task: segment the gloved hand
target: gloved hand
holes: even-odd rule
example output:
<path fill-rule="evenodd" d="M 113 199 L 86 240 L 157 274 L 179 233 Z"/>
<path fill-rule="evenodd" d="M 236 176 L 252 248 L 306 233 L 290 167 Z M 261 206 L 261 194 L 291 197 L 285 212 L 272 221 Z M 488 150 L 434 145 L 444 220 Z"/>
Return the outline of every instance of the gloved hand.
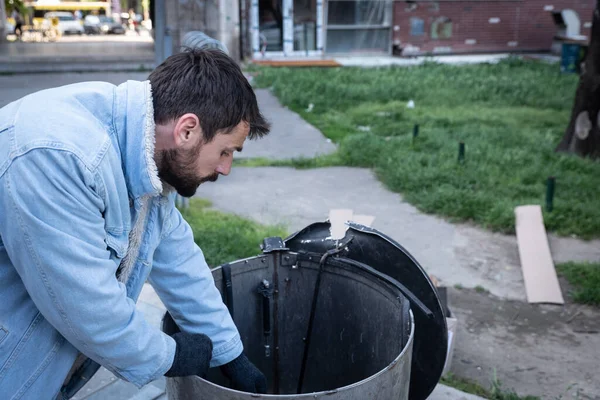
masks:
<path fill-rule="evenodd" d="M 252 393 L 267 393 L 267 384 L 266 379 L 262 372 L 242 353 L 242 354 L 232 361 L 220 367 L 225 376 L 231 380 L 232 388 L 236 390 Z"/>
<path fill-rule="evenodd" d="M 176 343 L 176 349 L 173 364 L 164 376 L 171 377 L 175 377 L 195 375 L 204 377 L 207 373 L 212 355 L 213 345 L 211 339 L 207 336 L 203 334 L 192 334 L 183 332 L 179 332 L 172 335 Z"/>

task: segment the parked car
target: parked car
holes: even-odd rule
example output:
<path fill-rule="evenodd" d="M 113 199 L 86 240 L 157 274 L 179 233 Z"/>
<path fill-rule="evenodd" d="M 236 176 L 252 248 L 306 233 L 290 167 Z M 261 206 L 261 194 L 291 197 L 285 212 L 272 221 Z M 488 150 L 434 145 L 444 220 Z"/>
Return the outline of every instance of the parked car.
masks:
<path fill-rule="evenodd" d="M 76 34 L 80 35 L 84 33 L 84 29 L 82 25 L 79 21 L 75 19 L 72 13 L 68 12 L 51 12 L 44 15 L 43 27 L 50 28 L 53 24 L 53 20 L 58 22 L 56 27 L 60 33 L 64 35 L 69 34 Z"/>
<path fill-rule="evenodd" d="M 112 18 L 107 16 L 101 16 L 89 15 L 85 17 L 83 27 L 86 34 L 125 34 L 125 27 L 121 24 L 116 21 Z"/>

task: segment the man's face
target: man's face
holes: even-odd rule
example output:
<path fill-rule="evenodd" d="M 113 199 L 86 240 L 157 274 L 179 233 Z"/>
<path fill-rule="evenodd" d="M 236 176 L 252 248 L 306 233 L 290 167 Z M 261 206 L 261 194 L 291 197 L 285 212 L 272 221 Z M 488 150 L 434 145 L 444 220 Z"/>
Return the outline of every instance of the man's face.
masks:
<path fill-rule="evenodd" d="M 217 133 L 210 143 L 205 143 L 201 140 L 191 149 L 180 148 L 160 151 L 162 156 L 159 171 L 159 177 L 174 188 L 180 196 L 189 197 L 194 195 L 199 185 L 205 182 L 215 182 L 219 175 L 228 175 L 231 169 L 234 151 L 241 151 L 244 143 L 249 133 L 249 127 L 245 122 L 241 122 L 229 133 Z"/>

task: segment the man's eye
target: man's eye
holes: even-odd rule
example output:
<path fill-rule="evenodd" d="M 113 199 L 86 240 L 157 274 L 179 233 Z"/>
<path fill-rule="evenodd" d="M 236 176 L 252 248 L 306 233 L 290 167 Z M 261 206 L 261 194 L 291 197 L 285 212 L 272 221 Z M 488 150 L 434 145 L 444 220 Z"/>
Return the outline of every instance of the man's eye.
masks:
<path fill-rule="evenodd" d="M 227 151 L 223 151 L 221 154 L 221 156 L 226 157 L 228 157 L 230 154 L 231 153 Z"/>

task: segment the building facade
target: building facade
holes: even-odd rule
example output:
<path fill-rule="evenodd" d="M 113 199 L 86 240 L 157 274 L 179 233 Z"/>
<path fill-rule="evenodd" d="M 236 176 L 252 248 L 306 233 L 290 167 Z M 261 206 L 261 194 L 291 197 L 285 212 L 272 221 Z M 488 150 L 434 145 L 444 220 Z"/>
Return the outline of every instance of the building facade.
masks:
<path fill-rule="evenodd" d="M 280 59 L 331 58 L 336 56 L 407 55 L 534 51 L 546 52 L 558 47 L 557 37 L 585 40 L 589 36 L 595 1 L 589 0 L 316 0 L 150 0 L 154 4 L 164 3 L 165 28 L 168 39 L 167 47 L 177 51 L 185 34 L 191 31 L 201 31 L 225 44 L 234 58 L 259 60 Z"/>
<path fill-rule="evenodd" d="M 316 57 L 328 55 L 389 55 L 392 51 L 393 0 L 240 0 L 242 44 L 245 56 L 257 59 L 287 57 Z"/>
<path fill-rule="evenodd" d="M 595 1 L 591 0 L 478 0 L 448 0 L 444 1 L 398 1 L 394 3 L 393 53 L 406 55 L 413 54 L 536 51 L 550 51 L 557 38 L 581 38 L 589 36 Z"/>

